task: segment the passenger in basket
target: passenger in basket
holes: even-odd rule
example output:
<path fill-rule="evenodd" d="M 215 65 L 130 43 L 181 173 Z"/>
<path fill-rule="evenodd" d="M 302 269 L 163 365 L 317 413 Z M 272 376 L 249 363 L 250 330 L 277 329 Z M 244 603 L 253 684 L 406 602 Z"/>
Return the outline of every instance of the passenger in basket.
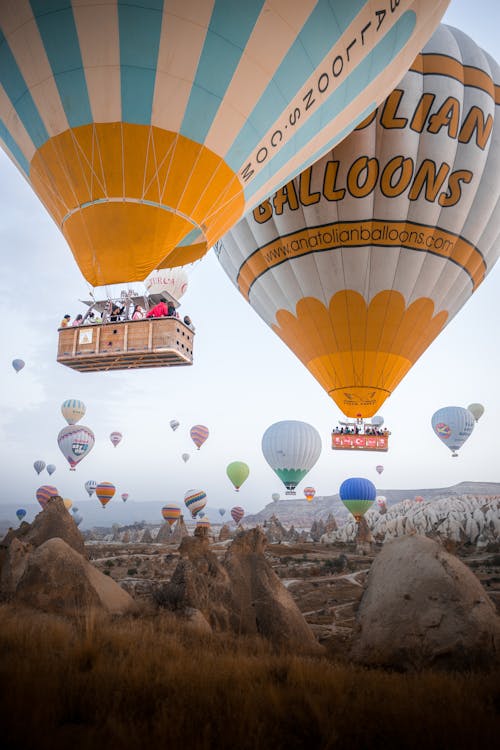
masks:
<path fill-rule="evenodd" d="M 168 306 L 163 300 L 146 313 L 146 318 L 155 317 L 153 318 L 168 316 Z"/>
<path fill-rule="evenodd" d="M 134 310 L 132 316 L 132 320 L 136 320 L 143 319 L 146 315 L 146 313 L 143 307 L 139 305 L 135 305 Z"/>
<path fill-rule="evenodd" d="M 120 307 L 117 304 L 113 303 L 111 305 L 110 320 L 111 322 L 115 322 L 120 321 L 124 311 L 124 306 Z"/>
<path fill-rule="evenodd" d="M 186 315 L 183 320 L 184 324 L 188 327 L 194 332 L 195 332 L 195 328 L 189 316 Z"/>
<path fill-rule="evenodd" d="M 66 314 L 63 318 L 61 322 L 59 327 L 62 328 L 68 327 L 70 325 L 70 321 L 71 317 L 69 314 Z"/>
<path fill-rule="evenodd" d="M 72 324 L 72 326 L 77 326 L 81 325 L 83 320 L 83 316 L 82 314 L 78 314 Z"/>
<path fill-rule="evenodd" d="M 168 302 L 168 311 L 167 315 L 170 317 L 179 317 L 176 311 L 176 309 L 172 302 Z"/>

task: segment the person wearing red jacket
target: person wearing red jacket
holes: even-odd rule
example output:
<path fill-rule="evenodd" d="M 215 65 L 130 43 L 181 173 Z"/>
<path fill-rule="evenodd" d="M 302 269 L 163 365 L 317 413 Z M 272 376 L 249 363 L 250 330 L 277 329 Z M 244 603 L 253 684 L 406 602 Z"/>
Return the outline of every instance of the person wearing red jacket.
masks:
<path fill-rule="evenodd" d="M 168 316 L 169 312 L 169 309 L 166 303 L 163 300 L 149 310 L 146 315 L 146 318 L 155 317 L 161 317 Z"/>

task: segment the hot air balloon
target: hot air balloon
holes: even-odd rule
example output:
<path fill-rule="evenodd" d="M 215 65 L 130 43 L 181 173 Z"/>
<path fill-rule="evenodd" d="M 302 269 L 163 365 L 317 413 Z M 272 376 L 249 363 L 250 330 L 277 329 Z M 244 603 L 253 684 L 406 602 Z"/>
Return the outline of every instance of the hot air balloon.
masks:
<path fill-rule="evenodd" d="M 45 462 L 42 460 L 36 460 L 33 465 L 34 468 L 38 475 L 41 473 L 46 466 Z"/>
<path fill-rule="evenodd" d="M 288 494 L 295 494 L 294 490 L 297 485 L 315 464 L 321 454 L 321 438 L 316 429 L 307 423 L 296 421 L 281 421 L 270 426 L 265 432 L 262 439 L 262 452 L 269 465 L 285 485 Z"/>
<path fill-rule="evenodd" d="M 422 496 L 418 495 L 414 497 L 414 501 L 417 502 L 424 502 L 424 498 Z"/>
<path fill-rule="evenodd" d="M 127 492 L 121 494 L 121 498 L 123 502 L 126 502 L 129 496 L 129 493 L 125 493 Z"/>
<path fill-rule="evenodd" d="M 40 486 L 36 491 L 36 498 L 40 504 L 43 510 L 51 497 L 58 496 L 59 493 L 56 487 L 48 485 Z"/>
<path fill-rule="evenodd" d="M 474 418 L 470 411 L 462 407 L 454 406 L 450 406 L 441 408 L 434 413 L 431 420 L 432 428 L 437 436 L 452 452 L 452 457 L 458 457 L 457 452 L 471 435 L 474 428 Z"/>
<path fill-rule="evenodd" d="M 382 465 L 378 465 L 375 467 L 377 472 L 379 475 L 383 473 L 384 469 L 384 466 Z"/>
<path fill-rule="evenodd" d="M 78 512 L 79 510 L 79 508 L 78 507 L 73 505 L 73 507 L 71 509 L 72 513 L 74 514 Z"/>
<path fill-rule="evenodd" d="M 176 268 L 165 268 L 161 270 L 155 270 L 145 279 L 144 284 L 149 295 L 156 294 L 162 294 L 164 291 L 171 295 L 174 299 L 178 300 L 186 293 L 188 286 L 188 277 L 185 269 L 181 267 Z"/>
<path fill-rule="evenodd" d="M 17 373 L 19 373 L 25 366 L 25 362 L 21 359 L 14 359 L 12 362 L 12 366 L 16 372 Z"/>
<path fill-rule="evenodd" d="M 76 513 L 73 516 L 73 518 L 77 526 L 78 527 L 79 527 L 83 520 L 83 518 L 80 514 Z"/>
<path fill-rule="evenodd" d="M 82 401 L 75 399 L 68 399 L 61 404 L 61 412 L 64 418 L 70 426 L 71 425 L 76 424 L 86 414 L 86 406 Z"/>
<path fill-rule="evenodd" d="M 226 510 L 225 508 L 219 508 L 218 511 L 221 517 L 225 516 Z"/>
<path fill-rule="evenodd" d="M 204 518 L 199 518 L 196 523 L 196 528 L 203 528 L 210 529 L 211 527 L 210 521 L 209 521 L 208 517 L 202 517 Z"/>
<path fill-rule="evenodd" d="M 244 509 L 240 506 L 236 506 L 232 508 L 230 512 L 232 517 L 235 524 L 238 525 L 242 519 L 244 517 L 245 513 Z"/>
<path fill-rule="evenodd" d="M 88 480 L 84 485 L 86 490 L 90 497 L 93 494 L 97 486 L 97 482 L 94 480 Z"/>
<path fill-rule="evenodd" d="M 378 428 L 382 427 L 384 423 L 384 418 L 380 415 L 376 415 L 371 418 L 371 424 Z"/>
<path fill-rule="evenodd" d="M 67 498 L 63 500 L 63 501 L 65 508 L 69 511 L 71 508 L 73 503 L 72 502 L 70 499 Z"/>
<path fill-rule="evenodd" d="M 339 145 L 257 207 L 224 237 L 216 250 L 220 263 L 248 302 L 303 363 L 348 417 L 374 415 L 411 367 L 482 282 L 498 257 L 498 228 L 500 216 L 500 118 L 495 116 L 500 70 L 496 63 L 462 32 L 442 25 L 385 102 Z"/>
<path fill-rule="evenodd" d="M 63 455 L 67 460 L 70 465 L 70 470 L 74 471 L 76 466 L 85 456 L 89 454 L 93 447 L 95 442 L 95 438 L 93 433 L 89 428 L 82 425 L 71 425 L 62 429 L 59 433 L 57 438 L 59 447 Z"/>
<path fill-rule="evenodd" d="M 482 404 L 478 403 L 471 403 L 467 408 L 472 414 L 476 422 L 478 422 L 481 416 L 483 415 L 484 411 L 484 407 Z"/>
<path fill-rule="evenodd" d="M 113 497 L 115 493 L 116 489 L 112 483 L 108 482 L 101 482 L 96 486 L 95 492 L 104 510 L 106 505 Z"/>
<path fill-rule="evenodd" d="M 376 490 L 375 486 L 370 480 L 363 478 L 351 478 L 344 481 L 341 485 L 339 491 L 340 498 L 344 505 L 352 514 L 358 523 L 361 518 L 372 505 L 376 497 Z"/>
<path fill-rule="evenodd" d="M 242 484 L 245 482 L 249 475 L 249 468 L 247 464 L 243 462 L 239 461 L 234 461 L 227 466 L 226 471 L 228 477 L 235 488 L 236 491 L 238 491 Z"/>
<path fill-rule="evenodd" d="M 308 502 L 312 501 L 314 497 L 316 492 L 315 488 L 309 486 L 304 488 L 303 492 L 305 497 Z"/>
<path fill-rule="evenodd" d="M 206 493 L 202 490 L 198 490 L 192 489 L 187 491 L 184 498 L 185 505 L 191 513 L 192 517 L 195 518 L 198 513 L 205 507 L 207 500 Z"/>
<path fill-rule="evenodd" d="M 272 493 L 272 498 L 273 502 L 277 502 L 280 498 L 280 494 L 278 493 Z"/>
<path fill-rule="evenodd" d="M 63 233 L 85 279 L 94 286 L 142 279 L 155 268 L 181 266 L 198 259 L 245 213 L 341 139 L 389 93 L 434 30 L 449 0 L 412 0 L 391 3 L 381 11 L 368 0 L 351 3 L 288 3 L 285 18 L 281 10 L 259 0 L 231 3 L 207 1 L 179 3 L 1 3 L 0 26 L 4 61 L 0 69 L 2 147 L 31 185 Z"/>
<path fill-rule="evenodd" d="M 181 514 L 181 510 L 179 506 L 175 505 L 164 505 L 161 511 L 163 519 L 172 527 L 175 522 L 180 518 Z"/>
<path fill-rule="evenodd" d="M 198 451 L 207 439 L 209 435 L 209 430 L 206 426 L 202 425 L 194 425 L 190 430 L 190 435 L 192 440 L 196 446 Z"/>
<path fill-rule="evenodd" d="M 21 508 L 17 510 L 16 511 L 16 515 L 19 521 L 23 521 L 22 520 L 26 515 L 26 510 Z"/>
<path fill-rule="evenodd" d="M 50 465 L 47 465 L 46 469 L 49 475 L 52 475 L 56 470 L 56 466 L 52 464 L 48 464 Z"/>
<path fill-rule="evenodd" d="M 181 457 L 182 457 L 183 462 L 185 463 L 189 460 L 190 456 L 191 455 L 187 453 L 183 453 Z"/>
<path fill-rule="evenodd" d="M 376 498 L 377 504 L 379 508 L 385 508 L 386 506 L 386 497 L 384 496 L 377 496 Z"/>
<path fill-rule="evenodd" d="M 121 433 L 115 431 L 110 434 L 110 439 L 114 447 L 118 447 L 116 446 L 121 442 L 122 438 L 123 437 Z"/>
<path fill-rule="evenodd" d="M 178 420 L 174 419 L 169 422 L 170 426 L 173 431 L 176 431 L 180 424 L 180 423 Z"/>

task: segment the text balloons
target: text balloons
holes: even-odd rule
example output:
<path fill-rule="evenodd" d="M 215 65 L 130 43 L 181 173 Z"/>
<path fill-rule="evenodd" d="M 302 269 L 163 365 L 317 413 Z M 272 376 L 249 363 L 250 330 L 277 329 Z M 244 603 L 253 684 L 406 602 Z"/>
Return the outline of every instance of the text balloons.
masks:
<path fill-rule="evenodd" d="M 287 489 L 287 494 L 294 494 L 295 487 L 315 464 L 321 454 L 321 437 L 315 428 L 306 422 L 289 420 L 276 423 L 267 428 L 262 439 L 262 450 L 264 457 L 269 465 L 281 480 Z"/>
<path fill-rule="evenodd" d="M 191 489 L 185 493 L 184 501 L 186 508 L 190 511 L 193 518 L 205 507 L 207 500 L 206 494 L 203 490 L 199 490 Z"/>
<path fill-rule="evenodd" d="M 106 505 L 113 497 L 116 491 L 115 486 L 110 482 L 102 482 L 97 485 L 95 491 L 96 495 L 104 509 Z"/>
<path fill-rule="evenodd" d="M 43 510 L 51 497 L 58 496 L 59 493 L 56 487 L 48 485 L 40 486 L 36 491 L 36 498 L 40 504 Z"/>
<path fill-rule="evenodd" d="M 17 373 L 19 373 L 25 366 L 25 362 L 21 359 L 14 359 L 12 362 L 12 366 L 16 372 Z"/>
<path fill-rule="evenodd" d="M 181 510 L 179 506 L 168 504 L 162 507 L 161 512 L 163 519 L 172 527 L 175 522 L 180 518 L 181 514 Z"/>
<path fill-rule="evenodd" d="M 233 3 L 191 0 L 183 3 L 149 2 L 9 2 L 0 4 L 0 33 L 4 52 L 0 75 L 1 145 L 32 187 L 64 235 L 84 277 L 93 286 L 142 279 L 156 267 L 185 265 L 202 256 L 240 217 L 347 134 L 392 89 L 435 28 L 449 0 L 411 0 L 387 3 L 381 10 L 369 0 L 335 3 L 326 0 L 287 3 L 286 12 L 260 0 Z"/>
<path fill-rule="evenodd" d="M 462 407 L 454 406 L 448 406 L 437 410 L 433 415 L 431 420 L 432 428 L 437 436 L 452 452 L 452 457 L 458 457 L 457 452 L 463 445 L 472 433 L 475 424 L 473 416 L 469 410 Z"/>
<path fill-rule="evenodd" d="M 46 466 L 45 462 L 42 460 L 38 460 L 34 462 L 33 466 L 38 475 L 41 473 Z"/>
<path fill-rule="evenodd" d="M 76 424 L 86 414 L 86 406 L 81 400 L 75 399 L 68 399 L 61 404 L 61 412 L 64 418 L 70 426 L 71 425 Z"/>
<path fill-rule="evenodd" d="M 374 484 L 368 479 L 355 477 L 345 480 L 341 485 L 339 491 L 340 498 L 344 505 L 352 514 L 358 523 L 361 518 L 371 506 L 376 498 L 376 489 Z"/>
<path fill-rule="evenodd" d="M 82 425 L 69 425 L 60 431 L 57 438 L 59 447 L 63 455 L 70 465 L 70 470 L 74 471 L 77 464 L 91 452 L 95 442 L 95 438 L 93 432 L 89 428 Z"/>
<path fill-rule="evenodd" d="M 190 434 L 191 438 L 198 450 L 199 450 L 204 443 L 207 439 L 209 435 L 209 430 L 206 426 L 202 425 L 194 425 L 190 430 Z"/>
<path fill-rule="evenodd" d="M 117 447 L 117 446 L 121 441 L 123 437 L 122 433 L 115 431 L 110 434 L 110 440 L 115 448 Z"/>
<path fill-rule="evenodd" d="M 500 67 L 467 36 L 452 27 L 441 26 L 386 101 L 329 153 L 258 206 L 225 236 L 217 249 L 219 261 L 246 300 L 300 360 L 348 417 L 372 417 L 422 354 L 475 291 L 496 262 L 499 252 L 498 226 L 500 219 L 500 120 L 495 93 L 500 82 Z"/>
<path fill-rule="evenodd" d="M 230 513 L 235 524 L 238 525 L 242 519 L 244 517 L 245 513 L 244 509 L 240 506 L 236 506 L 231 509 Z"/>
<path fill-rule="evenodd" d="M 96 488 L 98 483 L 94 480 L 88 480 L 84 485 L 86 490 L 89 495 L 89 498 L 93 494 Z"/>
<path fill-rule="evenodd" d="M 235 488 L 236 491 L 238 491 L 242 484 L 245 482 L 249 475 L 250 470 L 247 464 L 243 462 L 239 461 L 234 461 L 229 464 L 226 469 L 226 473 L 231 482 Z"/>

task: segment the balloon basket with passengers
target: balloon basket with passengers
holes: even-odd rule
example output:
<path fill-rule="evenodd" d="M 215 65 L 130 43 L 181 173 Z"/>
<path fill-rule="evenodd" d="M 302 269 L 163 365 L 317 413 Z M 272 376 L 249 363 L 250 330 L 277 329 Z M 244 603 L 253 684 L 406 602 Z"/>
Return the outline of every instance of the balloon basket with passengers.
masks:
<path fill-rule="evenodd" d="M 332 450 L 357 450 L 368 451 L 387 452 L 389 447 L 389 437 L 390 433 L 387 428 L 383 428 L 383 418 L 377 415 L 370 421 L 362 419 L 360 416 L 354 421 L 339 421 L 338 426 L 332 431 L 331 438 L 331 444 Z"/>
<path fill-rule="evenodd" d="M 76 323 L 59 329 L 57 362 L 81 372 L 89 372 L 189 365 L 193 363 L 194 328 L 188 316 L 181 319 L 176 312 L 180 302 L 164 288 L 158 293 L 138 294 L 132 290 L 123 291 L 120 297 L 100 300 L 84 300 L 87 310 Z M 165 314 L 160 317 L 145 317 L 163 303 L 165 307 Z"/>

